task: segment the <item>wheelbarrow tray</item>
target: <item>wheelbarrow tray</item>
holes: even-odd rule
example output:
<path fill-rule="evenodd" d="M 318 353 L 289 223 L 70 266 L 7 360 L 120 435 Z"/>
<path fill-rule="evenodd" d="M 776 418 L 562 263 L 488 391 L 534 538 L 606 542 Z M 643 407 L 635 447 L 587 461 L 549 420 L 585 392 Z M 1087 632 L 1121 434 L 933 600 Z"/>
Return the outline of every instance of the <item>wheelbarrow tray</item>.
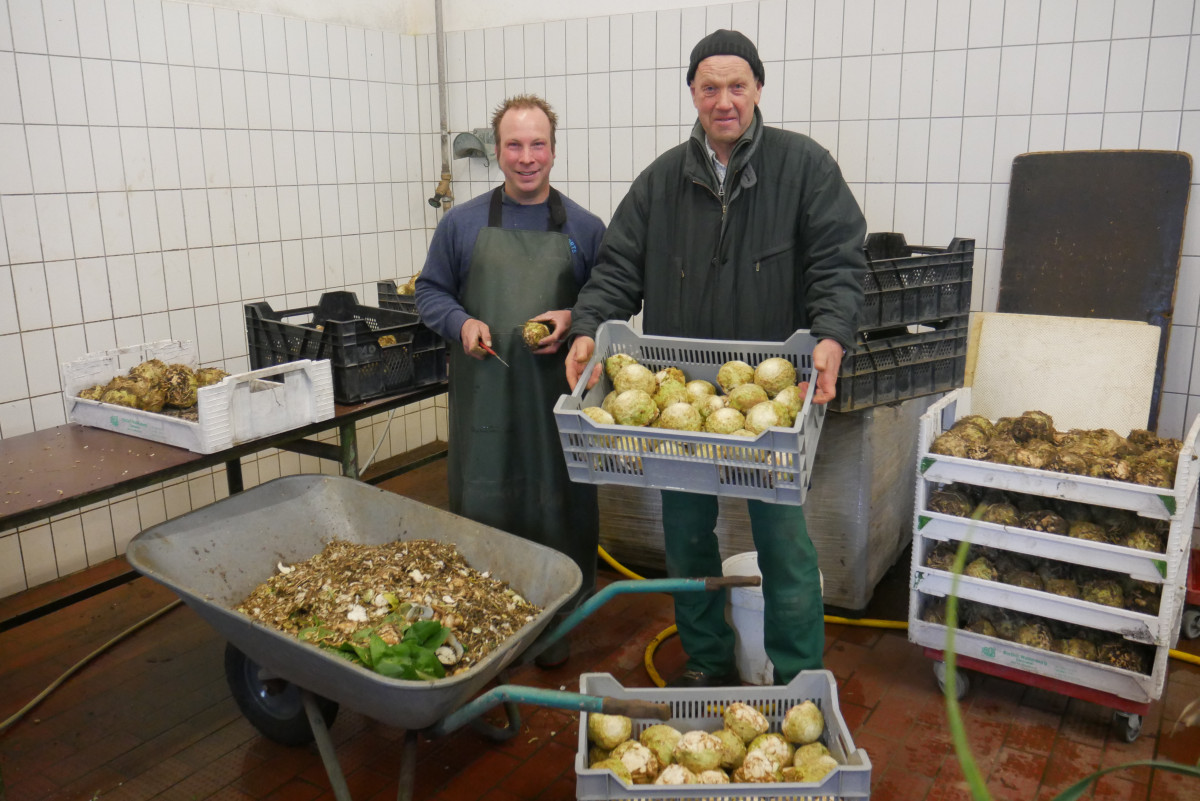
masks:
<path fill-rule="evenodd" d="M 175 591 L 199 616 L 268 673 L 389 725 L 407 729 L 427 728 L 472 697 L 531 644 L 557 611 L 581 586 L 581 572 L 570 558 L 554 550 L 405 497 L 346 478 L 316 475 L 299 475 L 275 479 L 143 531 L 131 540 L 125 557 L 137 571 Z M 424 539 L 453 544 L 471 567 L 505 582 L 543 611 L 471 668 L 457 675 L 430 681 L 401 680 L 382 676 L 233 610 L 237 605 L 275 572 L 277 563 L 297 563 L 318 554 L 333 538 L 365 544 Z"/>

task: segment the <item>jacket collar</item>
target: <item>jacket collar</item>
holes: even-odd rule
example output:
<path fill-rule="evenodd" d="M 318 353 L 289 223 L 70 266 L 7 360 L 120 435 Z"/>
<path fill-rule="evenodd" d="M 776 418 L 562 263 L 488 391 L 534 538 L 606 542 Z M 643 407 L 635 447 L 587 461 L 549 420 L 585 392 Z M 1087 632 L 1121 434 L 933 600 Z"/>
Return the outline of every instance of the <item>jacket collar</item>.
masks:
<path fill-rule="evenodd" d="M 760 108 L 756 105 L 754 109 L 752 122 L 733 147 L 728 165 L 727 182 L 731 177 L 737 184 L 728 184 L 731 189 L 731 196 L 736 196 L 740 188 L 752 186 L 756 181 L 755 172 L 749 161 L 763 139 L 763 122 Z M 686 171 L 691 178 L 709 187 L 715 194 L 720 187 L 709 156 L 704 129 L 698 119 L 692 129 L 688 151 Z"/>

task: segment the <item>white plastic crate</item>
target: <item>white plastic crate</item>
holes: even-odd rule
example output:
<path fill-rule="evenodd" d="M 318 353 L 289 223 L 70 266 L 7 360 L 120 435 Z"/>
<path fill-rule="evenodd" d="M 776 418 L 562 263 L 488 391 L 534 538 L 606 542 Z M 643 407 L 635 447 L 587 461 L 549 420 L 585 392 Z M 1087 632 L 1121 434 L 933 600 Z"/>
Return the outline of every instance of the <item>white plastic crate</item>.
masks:
<path fill-rule="evenodd" d="M 1144 551 L 1106 543 L 1087 541 L 1056 534 L 985 522 L 934 512 L 927 509 L 918 509 L 916 528 L 923 540 L 958 542 L 968 539 L 976 545 L 1017 551 L 1038 558 L 1093 567 L 1125 574 L 1136 580 L 1160 582 L 1166 578 L 1168 565 L 1165 554 Z"/>
<path fill-rule="evenodd" d="M 334 417 L 332 377 L 328 360 L 303 360 L 228 376 L 219 383 L 197 389 L 197 421 L 78 398 L 76 393 L 90 386 L 105 383 L 137 364 L 155 358 L 196 368 L 197 360 L 192 342 L 165 340 L 89 354 L 61 365 L 67 416 L 71 422 L 107 429 L 201 453 L 214 453 L 238 444 Z"/>
<path fill-rule="evenodd" d="M 723 707 L 735 702 L 747 703 L 760 711 L 771 724 L 770 731 L 778 732 L 788 708 L 811 699 L 823 713 L 826 729 L 821 739 L 840 766 L 817 783 L 749 783 L 717 785 L 646 785 L 625 783 L 611 771 L 588 768 L 587 713 L 581 713 L 576 761 L 576 797 L 581 801 L 608 799 L 783 799 L 797 800 L 868 798 L 870 794 L 871 762 L 865 750 L 855 747 L 839 707 L 835 680 L 830 670 L 802 671 L 786 686 L 689 689 L 657 688 L 625 688 L 608 673 L 581 673 L 580 688 L 584 694 L 621 699 L 636 699 L 669 704 L 672 715 L 666 723 L 683 732 L 699 729 L 712 732 L 723 727 Z M 632 736 L 636 739 L 645 728 L 662 721 L 634 719 Z"/>
<path fill-rule="evenodd" d="M 1169 648 L 1157 647 L 1151 673 L 1147 675 L 1012 642 L 958 628 L 955 632 L 954 652 L 959 655 L 1061 681 L 1091 690 L 1107 693 L 1137 703 L 1147 703 L 1161 697 L 1165 683 Z M 947 628 L 943 625 L 926 622 L 910 616 L 908 629 L 910 642 L 941 651 L 945 650 Z"/>
<path fill-rule="evenodd" d="M 931 442 L 958 419 L 972 412 L 970 387 L 953 391 L 931 407 L 922 418 L 918 440 L 913 559 L 911 565 L 909 640 L 940 651 L 945 648 L 946 627 L 919 619 L 924 598 L 949 595 L 953 575 L 923 565 L 925 555 L 935 541 L 968 542 L 1036 557 L 1108 570 L 1162 585 L 1158 615 L 1148 615 L 993 582 L 961 577 L 958 587 L 959 598 L 1118 634 L 1131 641 L 1155 646 L 1151 673 L 1142 674 L 962 630 L 955 632 L 956 653 L 1143 703 L 1160 698 L 1165 682 L 1168 650 L 1177 640 L 1184 601 L 1184 587 L 1197 499 L 1196 443 L 1200 430 L 1200 419 L 1188 431 L 1181 451 L 1175 486 L 1167 489 L 929 453 Z M 1132 511 L 1144 517 L 1170 521 L 1165 553 L 1157 553 L 979 521 L 928 511 L 928 498 L 932 485 L 954 482 Z M 1018 416 L 1024 409 L 1008 410 Z"/>
<path fill-rule="evenodd" d="M 957 389 L 933 405 L 921 418 L 918 440 L 914 531 L 928 538 L 960 540 L 968 537 L 975 543 L 1128 574 L 1136 579 L 1171 584 L 1187 569 L 1198 488 L 1197 441 L 1200 436 L 1200 417 L 1195 421 L 1183 441 L 1173 490 L 1122 482 L 929 453 L 931 442 L 956 420 L 971 413 L 971 388 Z M 949 484 L 954 482 L 1132 511 L 1140 516 L 1169 521 L 1165 552 L 1161 554 L 960 518 L 928 511 L 930 484 Z"/>
<path fill-rule="evenodd" d="M 1170 638 L 1159 628 L 1157 616 L 1012 585 L 963 575 L 959 579 L 957 593 L 960 600 L 975 601 L 1036 616 L 1046 617 L 1086 627 L 1121 633 L 1125 638 L 1145 644 L 1170 646 Z M 943 597 L 950 594 L 953 574 L 948 571 L 923 566 L 913 568 L 912 588 L 924 593 Z"/>
<path fill-rule="evenodd" d="M 1147 517 L 1165 520 L 1182 510 L 1196 490 L 1198 473 L 1196 446 L 1200 420 L 1194 423 L 1185 439 L 1178 463 L 1175 487 L 1169 490 L 1126 482 L 1060 473 L 1047 470 L 1007 465 L 928 453 L 931 443 L 957 419 L 971 413 L 971 387 L 964 387 L 949 393 L 923 415 L 918 440 L 918 474 L 927 480 L 945 483 L 957 481 L 1006 490 L 1130 510 Z M 1013 416 L 1020 415 L 1024 409 L 1010 411 Z"/>
<path fill-rule="evenodd" d="M 808 489 L 815 453 L 826 409 L 811 402 L 815 389 L 811 356 L 816 340 L 805 331 L 796 332 L 784 343 L 707 340 L 640 335 L 625 322 L 611 321 L 601 325 L 596 336 L 596 349 L 584 375 L 615 353 L 626 353 L 653 371 L 675 365 L 691 380 L 702 379 L 714 383 L 721 364 L 736 359 L 755 365 L 769 357 L 785 357 L 796 367 L 798 379 L 811 381 L 803 406 L 791 428 L 770 428 L 755 438 L 644 427 L 598 424 L 581 411 L 589 406 L 600 406 L 612 384 L 603 371 L 599 382 L 588 391 L 582 379 L 571 395 L 561 396 L 553 409 L 570 478 L 580 483 L 617 484 L 755 499 L 802 505 Z"/>

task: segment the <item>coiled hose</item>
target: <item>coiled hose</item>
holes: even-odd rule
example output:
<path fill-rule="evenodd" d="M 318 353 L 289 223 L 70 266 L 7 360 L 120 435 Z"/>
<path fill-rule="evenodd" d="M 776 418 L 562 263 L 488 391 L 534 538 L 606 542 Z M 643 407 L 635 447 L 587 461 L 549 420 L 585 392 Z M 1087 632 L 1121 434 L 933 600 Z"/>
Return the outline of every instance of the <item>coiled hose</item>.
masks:
<path fill-rule="evenodd" d="M 651 639 L 646 648 L 644 655 L 644 665 L 652 681 L 659 687 L 663 687 L 666 683 L 656 669 L 653 660 L 654 653 L 661 644 L 677 634 L 677 626 L 671 625 Z M 824 615 L 824 621 L 828 623 L 880 629 L 907 630 L 907 622 L 876 619 L 852 619 L 838 616 Z M 619 573 L 629 579 L 640 580 L 645 578 L 621 564 L 602 547 L 598 547 L 600 558 Z M 1172 649 L 1168 652 L 1170 657 L 1195 665 L 1200 665 L 1200 656 Z"/>

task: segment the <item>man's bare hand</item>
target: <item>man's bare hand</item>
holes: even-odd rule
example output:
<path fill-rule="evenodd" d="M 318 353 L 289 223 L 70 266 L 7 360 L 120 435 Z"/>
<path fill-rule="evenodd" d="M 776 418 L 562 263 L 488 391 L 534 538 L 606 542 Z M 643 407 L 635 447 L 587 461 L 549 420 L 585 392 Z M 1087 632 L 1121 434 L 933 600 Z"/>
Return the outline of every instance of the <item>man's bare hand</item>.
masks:
<path fill-rule="evenodd" d="M 481 343 L 491 348 L 492 345 L 490 330 L 486 323 L 475 318 L 470 318 L 462 326 L 460 336 L 464 353 L 476 359 L 482 359 L 488 354 L 478 346 Z"/>
<path fill-rule="evenodd" d="M 832 400 L 836 397 L 837 380 L 843 353 L 843 348 L 837 341 L 830 339 L 823 339 L 817 343 L 813 351 L 813 366 L 817 373 L 817 384 L 814 393 L 813 402 L 817 404 L 825 404 Z"/>
<path fill-rule="evenodd" d="M 539 346 L 531 352 L 540 355 L 556 353 L 565 341 L 571 326 L 572 314 L 570 310 L 557 310 L 545 312 L 530 319 L 545 323 L 550 329 L 551 333 L 540 341 Z"/>
<path fill-rule="evenodd" d="M 581 336 L 576 338 L 566 358 L 566 377 L 570 387 L 573 391 L 594 352 L 596 342 L 591 337 Z M 603 364 L 598 364 L 589 378 L 586 388 L 591 389 L 599 379 Z"/>

